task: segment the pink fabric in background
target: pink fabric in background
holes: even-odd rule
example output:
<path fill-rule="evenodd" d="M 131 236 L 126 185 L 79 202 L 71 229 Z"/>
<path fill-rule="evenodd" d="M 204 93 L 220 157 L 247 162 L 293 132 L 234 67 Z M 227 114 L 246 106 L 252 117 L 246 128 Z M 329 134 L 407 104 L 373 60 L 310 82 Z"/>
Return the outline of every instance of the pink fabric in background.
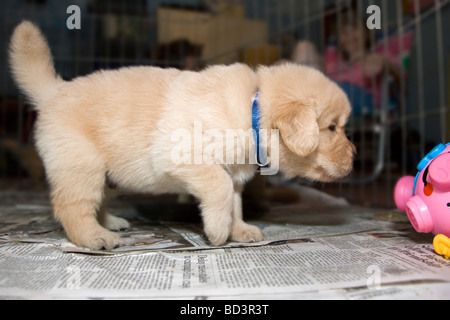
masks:
<path fill-rule="evenodd" d="M 381 77 L 379 77 L 372 79 L 364 77 L 362 70 L 361 62 L 357 61 L 350 63 L 346 62 L 341 59 L 335 46 L 329 46 L 325 53 L 325 69 L 327 74 L 336 81 L 345 82 L 358 86 L 367 90 L 374 95 L 376 105 L 379 106 L 381 99 Z M 402 62 L 403 57 L 410 52 L 414 37 L 414 32 L 410 31 L 401 36 L 393 36 L 388 39 L 386 43 L 382 40 L 375 49 L 375 52 L 383 56 L 393 64 L 400 66 Z M 403 48 L 400 47 L 402 40 L 403 42 Z M 385 50 L 385 45 L 387 45 L 386 53 Z"/>

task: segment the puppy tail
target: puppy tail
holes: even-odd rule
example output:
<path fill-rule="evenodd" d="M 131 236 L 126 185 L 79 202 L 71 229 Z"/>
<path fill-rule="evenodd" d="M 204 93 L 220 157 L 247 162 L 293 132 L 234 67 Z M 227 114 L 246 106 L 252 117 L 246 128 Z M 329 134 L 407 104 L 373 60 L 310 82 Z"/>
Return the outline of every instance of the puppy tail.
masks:
<path fill-rule="evenodd" d="M 16 82 L 38 109 L 44 104 L 46 99 L 53 95 L 57 87 L 63 81 L 55 72 L 53 60 L 48 44 L 38 27 L 28 21 L 22 21 L 15 29 L 11 38 L 9 49 L 9 62 L 13 76 Z"/>

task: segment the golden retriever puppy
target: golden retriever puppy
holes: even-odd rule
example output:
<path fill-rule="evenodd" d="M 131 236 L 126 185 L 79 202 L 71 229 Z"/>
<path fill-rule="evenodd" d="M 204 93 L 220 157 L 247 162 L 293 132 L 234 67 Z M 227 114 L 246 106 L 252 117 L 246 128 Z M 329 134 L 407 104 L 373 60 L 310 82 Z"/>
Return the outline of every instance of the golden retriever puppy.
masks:
<path fill-rule="evenodd" d="M 257 103 L 259 129 L 269 132 L 261 142 L 261 149 L 266 149 L 270 160 L 289 176 L 300 176 L 323 181 L 329 181 L 348 175 L 352 167 L 354 147 L 346 138 L 344 127 L 350 112 L 350 104 L 345 94 L 321 73 L 313 69 L 292 64 L 273 67 L 260 67 L 256 72 L 244 65 L 214 66 L 198 73 L 151 67 L 137 67 L 97 72 L 65 82 L 56 74 L 48 44 L 37 27 L 25 20 L 15 29 L 10 42 L 10 65 L 16 82 L 34 104 L 39 113 L 35 131 L 37 149 L 44 163 L 51 191 L 51 198 L 56 219 L 61 222 L 69 239 L 77 245 L 94 249 L 110 249 L 122 243 L 119 235 L 108 230 L 127 228 L 128 222 L 107 214 L 108 182 L 127 190 L 145 193 L 190 193 L 199 200 L 205 233 L 211 244 L 220 245 L 229 240 L 241 242 L 261 241 L 264 235 L 258 228 L 243 221 L 241 195 L 244 184 L 255 174 L 257 167 L 251 151 L 256 149 L 252 134 L 248 135 L 244 142 L 231 135 L 224 151 L 224 141 L 232 130 L 252 133 L 252 98 L 259 92 Z M 278 144 L 267 144 L 273 137 L 279 137 Z"/>

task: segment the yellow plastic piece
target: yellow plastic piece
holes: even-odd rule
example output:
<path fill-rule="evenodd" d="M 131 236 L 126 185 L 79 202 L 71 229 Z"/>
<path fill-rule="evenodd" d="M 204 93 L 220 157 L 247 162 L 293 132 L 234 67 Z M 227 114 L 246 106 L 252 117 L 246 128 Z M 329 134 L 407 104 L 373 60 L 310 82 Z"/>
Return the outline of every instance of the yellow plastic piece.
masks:
<path fill-rule="evenodd" d="M 433 243 L 435 251 L 440 255 L 444 256 L 446 259 L 450 259 L 450 239 L 444 235 L 440 234 L 434 237 Z"/>

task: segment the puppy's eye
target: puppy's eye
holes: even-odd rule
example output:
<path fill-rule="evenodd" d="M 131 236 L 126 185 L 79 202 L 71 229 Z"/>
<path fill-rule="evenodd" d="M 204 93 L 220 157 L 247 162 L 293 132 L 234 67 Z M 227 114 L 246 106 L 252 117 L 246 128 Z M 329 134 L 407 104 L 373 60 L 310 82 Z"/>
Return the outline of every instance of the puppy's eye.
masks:
<path fill-rule="evenodd" d="M 336 125 L 333 124 L 329 126 L 328 129 L 333 132 L 336 131 Z"/>

